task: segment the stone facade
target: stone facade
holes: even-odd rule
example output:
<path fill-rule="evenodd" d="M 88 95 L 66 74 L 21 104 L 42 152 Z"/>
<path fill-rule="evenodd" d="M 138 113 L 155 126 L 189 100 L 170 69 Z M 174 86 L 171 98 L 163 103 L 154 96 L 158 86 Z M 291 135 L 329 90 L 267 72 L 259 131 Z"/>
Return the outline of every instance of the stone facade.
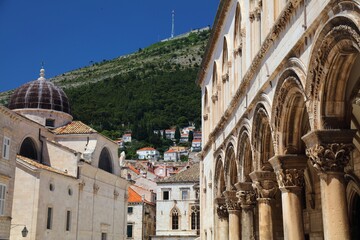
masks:
<path fill-rule="evenodd" d="M 154 236 L 150 239 L 194 239 L 198 237 L 199 233 L 200 210 L 199 201 L 199 164 L 195 164 L 189 168 L 167 179 L 158 181 L 156 208 L 156 236 Z"/>
<path fill-rule="evenodd" d="M 360 110 L 359 106 L 360 74 L 360 33 L 359 24 L 360 14 L 359 1 L 326 0 L 322 1 L 278 0 L 272 1 L 250 0 L 221 0 L 211 38 L 203 60 L 198 82 L 202 89 L 203 149 L 200 175 L 202 215 L 201 228 L 201 239 L 358 239 L 360 235 L 360 167 L 360 147 L 359 134 Z"/>

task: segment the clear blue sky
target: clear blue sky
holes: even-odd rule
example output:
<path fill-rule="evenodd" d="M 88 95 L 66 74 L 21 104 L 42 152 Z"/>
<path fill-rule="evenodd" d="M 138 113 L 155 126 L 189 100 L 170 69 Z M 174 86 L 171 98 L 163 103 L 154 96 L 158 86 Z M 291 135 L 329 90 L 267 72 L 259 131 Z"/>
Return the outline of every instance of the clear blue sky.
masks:
<path fill-rule="evenodd" d="M 46 77 L 48 78 L 88 65 L 92 61 L 96 62 L 113 58 L 136 51 L 160 40 L 169 37 L 171 33 L 171 12 L 175 9 L 175 35 L 183 33 L 193 29 L 204 27 L 208 25 L 212 26 L 218 5 L 220 0 L 0 0 L 0 92 L 15 88 L 24 83 L 38 78 L 41 62 L 45 61 Z"/>

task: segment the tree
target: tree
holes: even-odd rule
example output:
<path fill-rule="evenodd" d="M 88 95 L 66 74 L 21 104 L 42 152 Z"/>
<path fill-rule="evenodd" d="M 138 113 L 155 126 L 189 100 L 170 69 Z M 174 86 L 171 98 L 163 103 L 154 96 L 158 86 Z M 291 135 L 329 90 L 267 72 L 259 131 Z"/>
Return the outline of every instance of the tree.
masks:
<path fill-rule="evenodd" d="M 188 137 L 188 141 L 190 144 L 193 140 L 193 131 L 189 131 Z"/>
<path fill-rule="evenodd" d="M 166 140 L 167 139 L 166 136 L 166 130 L 164 128 L 163 133 L 163 139 Z"/>
<path fill-rule="evenodd" d="M 175 138 L 177 143 L 180 141 L 181 135 L 179 127 L 177 125 L 175 132 Z"/>

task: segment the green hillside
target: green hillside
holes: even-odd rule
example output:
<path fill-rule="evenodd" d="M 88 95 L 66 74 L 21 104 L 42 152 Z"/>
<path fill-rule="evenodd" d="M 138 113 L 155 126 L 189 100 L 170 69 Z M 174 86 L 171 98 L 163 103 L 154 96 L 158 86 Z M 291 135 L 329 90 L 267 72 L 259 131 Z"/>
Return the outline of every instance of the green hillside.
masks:
<path fill-rule="evenodd" d="M 125 130 L 132 129 L 134 137 L 140 140 L 150 140 L 153 129 L 162 129 L 177 125 L 184 125 L 189 121 L 195 122 L 199 127 L 201 111 L 200 89 L 196 86 L 195 81 L 203 53 L 210 34 L 209 30 L 192 32 L 182 37 L 154 44 L 144 49 L 140 49 L 135 53 L 110 60 L 105 60 L 100 63 L 95 63 L 90 66 L 65 73 L 50 80 L 63 88 L 70 100 L 74 119 L 83 121 L 99 131 L 112 138 L 119 137 Z M 0 101 L 6 104 L 7 93 L 2 93 L 0 97 Z"/>

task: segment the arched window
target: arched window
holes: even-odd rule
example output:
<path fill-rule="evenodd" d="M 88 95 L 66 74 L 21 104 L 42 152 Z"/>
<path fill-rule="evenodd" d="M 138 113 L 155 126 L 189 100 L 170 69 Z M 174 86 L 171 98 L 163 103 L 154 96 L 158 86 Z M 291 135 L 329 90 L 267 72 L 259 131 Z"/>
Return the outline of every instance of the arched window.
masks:
<path fill-rule="evenodd" d="M 21 145 L 20 150 L 20 155 L 28 158 L 31 159 L 38 161 L 38 156 L 36 146 L 33 140 L 29 137 L 25 138 Z"/>
<path fill-rule="evenodd" d="M 194 230 L 200 229 L 200 210 L 199 206 L 192 206 L 191 209 L 191 229 Z"/>
<path fill-rule="evenodd" d="M 107 148 L 103 148 L 100 155 L 98 167 L 101 169 L 110 173 L 112 173 L 112 160 L 108 149 Z"/>
<path fill-rule="evenodd" d="M 223 51 L 222 66 L 222 74 L 223 74 L 222 78 L 223 82 L 226 82 L 228 80 L 229 76 L 228 61 L 229 63 L 228 54 L 228 46 L 226 38 L 224 37 L 223 47 Z"/>
<path fill-rule="evenodd" d="M 179 213 L 177 208 L 173 208 L 172 212 L 171 210 L 171 215 L 172 221 L 171 219 L 172 225 L 172 229 L 175 230 L 179 229 Z"/>
<path fill-rule="evenodd" d="M 240 5 L 238 2 L 237 4 L 235 18 L 234 36 L 234 48 L 236 52 L 241 54 L 242 41 L 241 36 L 241 18 Z"/>

